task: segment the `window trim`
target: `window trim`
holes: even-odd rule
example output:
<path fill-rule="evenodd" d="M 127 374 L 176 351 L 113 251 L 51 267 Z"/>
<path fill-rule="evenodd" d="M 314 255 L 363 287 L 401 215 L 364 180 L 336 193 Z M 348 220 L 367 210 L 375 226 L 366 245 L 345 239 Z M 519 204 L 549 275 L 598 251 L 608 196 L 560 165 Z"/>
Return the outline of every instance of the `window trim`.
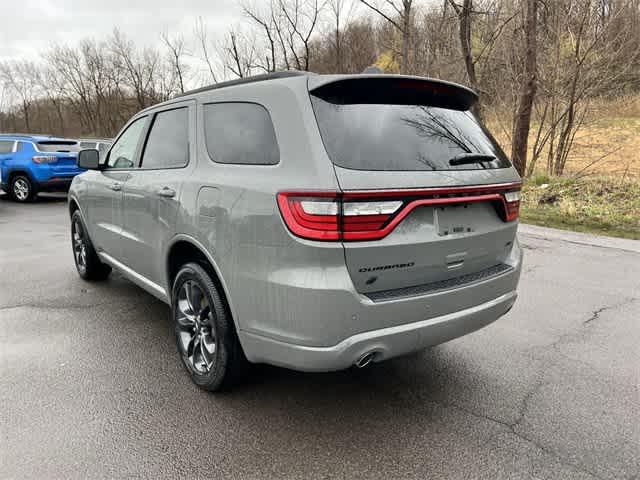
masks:
<path fill-rule="evenodd" d="M 184 104 L 176 106 L 171 104 L 170 108 L 160 109 L 151 113 L 145 133 L 144 141 L 141 147 L 140 156 L 139 155 L 137 170 L 151 171 L 164 170 L 175 170 L 187 168 L 191 162 L 191 151 L 190 132 L 191 134 L 190 104 Z M 180 109 L 186 109 L 187 113 L 187 161 L 184 165 L 178 166 L 145 168 L 143 162 L 149 137 L 158 114 Z"/>
<path fill-rule="evenodd" d="M 241 101 L 226 100 L 222 101 L 217 101 L 202 103 L 202 130 L 205 149 L 207 156 L 212 163 L 219 165 L 245 167 L 278 167 L 281 163 L 281 151 L 274 122 L 270 112 L 266 106 L 260 103 L 252 101 Z M 247 163 L 221 162 L 215 159 L 209 150 L 207 142 L 206 121 L 204 108 L 209 105 L 222 105 L 226 104 L 242 104 L 255 105 L 262 108 L 266 112 L 271 124 L 278 151 L 278 158 L 276 163 Z"/>
<path fill-rule="evenodd" d="M 150 114 L 146 113 L 144 115 L 136 116 L 129 121 L 122 129 L 116 137 L 105 155 L 101 170 L 110 172 L 114 171 L 118 172 L 135 170 L 139 169 L 140 162 L 141 144 L 148 134 Z M 108 164 L 113 148 L 128 129 L 132 125 L 140 119 L 145 119 L 139 139 L 134 152 L 134 164 L 132 167 L 120 168 L 109 167 Z"/>

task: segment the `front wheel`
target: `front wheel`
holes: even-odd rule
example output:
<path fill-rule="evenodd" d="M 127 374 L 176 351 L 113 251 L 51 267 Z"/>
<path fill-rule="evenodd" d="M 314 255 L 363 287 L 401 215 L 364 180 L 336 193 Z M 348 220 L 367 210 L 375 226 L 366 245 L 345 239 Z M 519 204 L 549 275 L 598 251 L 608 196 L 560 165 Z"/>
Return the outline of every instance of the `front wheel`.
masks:
<path fill-rule="evenodd" d="M 25 203 L 33 200 L 37 194 L 34 186 L 30 179 L 25 175 L 16 175 L 11 179 L 9 192 L 12 199 L 18 202 Z"/>
<path fill-rule="evenodd" d="M 101 262 L 90 240 L 79 210 L 76 210 L 71 217 L 71 230 L 72 244 L 74 259 L 77 271 L 81 278 L 85 280 L 103 280 L 107 278 L 111 271 L 111 267 Z"/>
<path fill-rule="evenodd" d="M 248 363 L 236 334 L 232 319 L 227 309 L 221 292 L 205 269 L 197 263 L 188 263 L 181 268 L 176 277 L 172 291 L 172 307 L 177 347 L 183 363 L 193 382 L 201 388 L 210 391 L 217 391 L 229 387 L 239 379 L 245 371 Z"/>

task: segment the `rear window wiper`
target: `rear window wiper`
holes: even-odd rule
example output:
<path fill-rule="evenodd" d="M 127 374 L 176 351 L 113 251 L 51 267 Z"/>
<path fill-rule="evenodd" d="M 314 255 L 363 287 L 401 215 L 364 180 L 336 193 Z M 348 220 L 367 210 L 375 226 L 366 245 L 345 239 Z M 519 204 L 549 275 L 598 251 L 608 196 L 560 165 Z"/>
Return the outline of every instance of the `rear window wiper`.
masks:
<path fill-rule="evenodd" d="M 464 153 L 456 156 L 449 160 L 449 164 L 453 166 L 469 164 L 476 163 L 480 163 L 492 161 L 496 160 L 496 157 L 494 155 L 479 153 Z"/>

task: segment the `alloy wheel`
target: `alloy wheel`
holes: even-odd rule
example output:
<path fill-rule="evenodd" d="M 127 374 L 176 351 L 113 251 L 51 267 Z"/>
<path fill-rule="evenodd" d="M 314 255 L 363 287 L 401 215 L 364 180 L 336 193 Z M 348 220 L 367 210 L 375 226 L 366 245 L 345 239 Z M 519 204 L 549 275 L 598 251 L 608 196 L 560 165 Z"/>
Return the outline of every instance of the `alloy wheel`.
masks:
<path fill-rule="evenodd" d="M 176 308 L 176 317 L 178 338 L 181 349 L 187 361 L 195 372 L 199 374 L 208 374 L 214 366 L 216 349 L 216 334 L 211 307 L 208 300 L 200 286 L 194 280 L 187 280 L 182 285 L 178 293 Z"/>
<path fill-rule="evenodd" d="M 75 257 L 76 264 L 79 270 L 84 271 L 87 265 L 87 251 L 86 236 L 82 225 L 77 219 L 73 224 L 73 229 L 72 236 L 74 257 Z"/>
<path fill-rule="evenodd" d="M 13 192 L 16 198 L 21 201 L 25 201 L 29 197 L 30 191 L 30 187 L 27 181 L 23 178 L 19 178 L 14 181 L 13 186 Z"/>

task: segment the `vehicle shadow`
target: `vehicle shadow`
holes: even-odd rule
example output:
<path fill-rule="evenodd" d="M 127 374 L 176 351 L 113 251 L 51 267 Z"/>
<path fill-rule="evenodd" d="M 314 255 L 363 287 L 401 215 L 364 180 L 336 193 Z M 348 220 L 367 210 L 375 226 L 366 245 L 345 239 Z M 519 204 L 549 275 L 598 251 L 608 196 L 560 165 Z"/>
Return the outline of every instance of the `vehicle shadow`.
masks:
<path fill-rule="evenodd" d="M 132 365 L 146 365 L 126 388 L 127 408 L 154 428 L 168 424 L 167 442 L 181 444 L 198 437 L 198 453 L 180 451 L 181 462 L 188 465 L 214 464 L 225 460 L 216 456 L 221 445 L 244 445 L 234 451 L 233 464 L 254 476 L 264 468 L 298 478 L 308 478 L 302 469 L 315 462 L 338 461 L 333 467 L 341 469 L 340 462 L 347 462 L 349 470 L 361 472 L 364 479 L 379 476 L 378 466 L 409 465 L 411 471 L 420 469 L 421 456 L 416 457 L 418 450 L 440 457 L 446 458 L 453 442 L 465 442 L 469 425 L 455 405 L 456 398 L 471 395 L 478 400 L 483 392 L 480 387 L 487 379 L 474 370 L 473 359 L 449 345 L 443 345 L 410 355 L 371 365 L 365 368 L 325 373 L 304 373 L 266 365 L 252 365 L 244 378 L 228 391 L 212 393 L 200 389 L 192 383 L 181 363 L 176 350 L 173 325 L 168 307 L 114 272 L 107 283 L 94 285 L 94 292 L 110 305 L 110 315 L 103 318 L 94 334 L 95 339 L 111 334 L 109 342 L 119 347 L 113 365 L 104 365 L 100 387 L 110 391 L 121 391 L 123 378 L 119 372 L 126 371 Z M 408 438 L 416 445 L 407 445 Z"/>

